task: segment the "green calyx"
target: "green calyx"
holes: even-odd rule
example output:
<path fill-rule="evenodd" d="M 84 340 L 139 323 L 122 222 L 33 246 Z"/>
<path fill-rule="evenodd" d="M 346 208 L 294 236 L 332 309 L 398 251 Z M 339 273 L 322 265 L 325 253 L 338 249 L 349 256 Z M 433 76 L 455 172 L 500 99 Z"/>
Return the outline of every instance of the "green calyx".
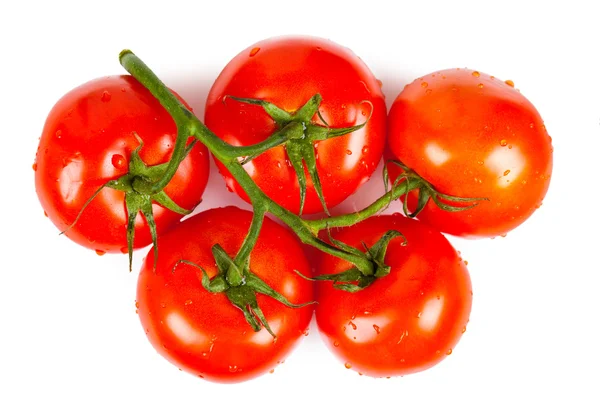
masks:
<path fill-rule="evenodd" d="M 86 202 L 80 211 L 75 220 L 63 233 L 76 224 L 86 208 L 97 195 L 106 187 L 125 192 L 125 206 L 127 214 L 127 244 L 129 259 L 129 268 L 131 272 L 136 217 L 140 212 L 147 221 L 149 227 L 154 248 L 154 266 L 156 266 L 158 254 L 156 225 L 153 214 L 152 203 L 157 203 L 163 207 L 182 215 L 187 215 L 193 211 L 185 209 L 176 204 L 163 190 L 154 193 L 147 188 L 163 177 L 169 165 L 169 162 L 148 167 L 142 160 L 139 153 L 143 146 L 143 141 L 136 135 L 140 145 L 131 153 L 128 173 L 116 179 L 109 181 L 101 186 Z M 182 160 L 193 147 L 196 141 L 192 141 L 186 148 Z"/>
<path fill-rule="evenodd" d="M 184 263 L 192 266 L 202 271 L 201 282 L 204 289 L 212 293 L 224 293 L 232 304 L 242 311 L 246 320 L 256 333 L 264 327 L 276 340 L 276 337 L 258 304 L 256 295 L 259 293 L 272 298 L 290 308 L 300 308 L 317 302 L 311 301 L 300 304 L 291 303 L 281 294 L 273 289 L 249 269 L 248 261 L 243 262 L 241 267 L 231 258 L 219 244 L 215 244 L 211 249 L 218 268 L 218 273 L 211 280 L 203 267 L 188 260 L 180 260 L 179 263 Z"/>
<path fill-rule="evenodd" d="M 315 94 L 298 110 L 294 112 L 288 112 L 265 100 L 233 97 L 226 97 L 242 103 L 261 106 L 264 110 L 273 120 L 278 127 L 277 131 L 268 138 L 263 145 L 269 147 L 284 146 L 288 157 L 297 175 L 300 191 L 300 207 L 299 214 L 302 214 L 306 196 L 307 184 L 306 169 L 325 212 L 329 216 L 329 211 L 326 204 L 319 175 L 317 171 L 315 144 L 321 141 L 345 135 L 360 129 L 369 121 L 352 127 L 336 128 L 329 127 L 318 110 L 322 100 L 321 94 Z M 260 148 L 255 152 L 250 153 L 241 160 L 242 165 L 252 160 L 267 150 Z M 325 125 L 320 125 L 312 120 L 317 115 Z"/>
<path fill-rule="evenodd" d="M 385 191 L 388 192 L 389 185 L 388 166 L 391 163 L 401 168 L 402 170 L 392 184 L 392 190 L 403 184 L 407 186 L 406 193 L 413 189 L 419 190 L 416 210 L 411 213 L 408 209 L 408 201 L 403 201 L 403 211 L 406 216 L 413 218 L 417 216 L 425 207 L 430 199 L 441 209 L 448 212 L 455 212 L 464 211 L 473 208 L 478 205 L 478 201 L 489 200 L 488 198 L 482 197 L 460 197 L 444 194 L 436 190 L 433 185 L 424 179 L 415 172 L 400 161 L 396 160 L 389 160 L 384 167 L 383 175 Z M 458 205 L 452 205 L 444 201 L 456 203 Z"/>
<path fill-rule="evenodd" d="M 365 258 L 372 264 L 373 270 L 362 270 L 355 266 L 341 273 L 320 275 L 313 278 L 307 278 L 299 272 L 295 272 L 305 278 L 310 280 L 321 281 L 332 281 L 334 288 L 353 293 L 361 290 L 367 287 L 373 283 L 379 278 L 384 277 L 390 273 L 391 269 L 384 261 L 388 246 L 391 240 L 398 237 L 404 238 L 403 247 L 406 243 L 406 239 L 399 231 L 393 230 L 387 231 L 370 249 L 363 241 L 364 252 L 350 246 L 329 236 L 330 242 L 337 247 L 351 254 Z"/>

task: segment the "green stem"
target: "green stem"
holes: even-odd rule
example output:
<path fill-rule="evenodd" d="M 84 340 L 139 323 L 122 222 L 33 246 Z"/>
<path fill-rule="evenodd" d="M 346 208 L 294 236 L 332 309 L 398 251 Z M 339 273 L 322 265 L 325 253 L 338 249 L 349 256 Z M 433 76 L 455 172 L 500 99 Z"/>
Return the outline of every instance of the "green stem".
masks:
<path fill-rule="evenodd" d="M 255 245 L 259 235 L 262 225 L 265 213 L 265 207 L 259 204 L 253 207 L 253 216 L 249 230 L 244 240 L 244 241 L 237 254 L 234 260 L 237 266 L 242 266 L 242 264 L 246 264 L 249 259 L 250 254 Z"/>
<path fill-rule="evenodd" d="M 314 233 L 327 228 L 351 226 L 368 218 L 376 214 L 381 210 L 390 204 L 390 202 L 397 199 L 407 192 L 419 187 L 422 183 L 420 180 L 414 178 L 405 183 L 401 183 L 369 205 L 361 210 L 351 213 L 309 221 L 305 221 L 306 224 Z"/>
<path fill-rule="evenodd" d="M 207 128 L 182 102 L 177 99 L 160 79 L 134 54 L 128 50 L 123 50 L 119 56 L 122 66 L 148 90 L 154 96 L 173 118 L 178 128 L 178 140 L 183 140 L 183 148 L 189 136 L 193 136 L 205 145 L 212 153 L 229 171 L 246 193 L 256 211 L 263 216 L 265 212 L 269 212 L 293 229 L 301 241 L 331 255 L 344 259 L 354 264 L 363 272 L 369 272 L 374 270 L 371 262 L 367 259 L 335 247 L 317 238 L 318 229 L 309 226 L 308 222 L 277 204 L 263 193 L 237 160 L 239 156 L 256 152 L 256 146 L 274 144 L 278 139 L 268 143 L 264 142 L 251 147 L 235 147 L 222 140 Z M 248 253 L 260 230 L 258 223 L 253 223 L 242 248 L 236 257 L 236 262 L 243 260 L 244 254 Z M 177 169 L 182 159 L 177 157 L 174 153 L 167 167 L 166 175 L 173 175 L 171 168 Z M 283 128 L 281 138 L 285 140 L 294 134 L 296 130 Z M 169 182 L 164 175 L 151 189 L 164 185 L 161 189 Z"/>

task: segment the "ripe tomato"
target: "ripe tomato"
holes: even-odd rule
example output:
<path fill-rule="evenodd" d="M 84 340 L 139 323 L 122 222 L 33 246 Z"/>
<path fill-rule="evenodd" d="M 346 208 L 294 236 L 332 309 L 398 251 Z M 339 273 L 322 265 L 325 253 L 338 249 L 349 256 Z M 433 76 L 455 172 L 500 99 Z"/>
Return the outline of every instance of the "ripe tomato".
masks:
<path fill-rule="evenodd" d="M 349 367 L 363 374 L 376 377 L 404 375 L 424 370 L 436 364 L 449 355 L 459 340 L 469 319 L 472 301 L 471 281 L 465 264 L 444 236 L 421 222 L 397 214 L 373 217 L 356 225 L 333 232 L 333 237 L 364 252 L 363 242 L 370 247 L 389 230 L 401 231 L 407 241 L 400 237 L 393 239 L 389 244 L 384 262 L 392 269 L 388 275 L 378 279 L 371 285 L 355 293 L 350 293 L 334 288 L 331 282 L 320 282 L 318 286 L 316 316 L 319 331 L 330 350 Z M 344 271 L 351 267 L 350 263 L 325 254 L 319 261 L 317 274 L 332 274 Z"/>
<path fill-rule="evenodd" d="M 148 166 L 166 162 L 170 159 L 176 136 L 175 122 L 151 94 L 131 76 L 114 76 L 96 79 L 74 89 L 61 98 L 52 109 L 45 123 L 34 165 L 36 190 L 43 209 L 52 222 L 62 231 L 72 224 L 88 199 L 105 183 L 127 173 L 131 152 L 139 146 L 136 134 L 144 143 L 139 155 Z M 123 192 L 105 187 L 85 209 L 77 223 L 65 232 L 66 236 L 83 246 L 102 252 L 127 252 L 126 225 L 127 220 Z M 209 170 L 208 150 L 200 144 L 196 144 L 164 191 L 181 207 L 191 210 L 199 203 L 207 182 Z M 153 210 L 158 232 L 164 231 L 180 220 L 182 216 L 153 203 Z M 135 249 L 151 244 L 151 235 L 145 219 L 138 215 L 135 224 Z"/>
<path fill-rule="evenodd" d="M 414 81 L 403 90 L 392 105 L 389 116 L 389 146 L 393 156 L 415 171 L 443 193 L 461 197 L 484 197 L 490 199 L 469 210 L 452 213 L 440 210 L 431 200 L 418 217 L 443 232 L 466 237 L 492 237 L 505 234 L 525 221 L 540 206 L 548 188 L 553 164 L 551 139 L 537 110 L 510 82 L 504 82 L 486 74 L 466 69 L 451 69 L 430 74 Z M 416 208 L 416 194 L 410 194 L 408 203 L 411 210 Z M 390 174 L 393 179 L 397 176 L 399 168 L 390 165 Z"/>
<path fill-rule="evenodd" d="M 211 247 L 219 243 L 232 258 L 239 249 L 250 225 L 252 213 L 233 207 L 207 210 L 188 219 L 158 239 L 159 255 L 155 272 L 151 250 L 142 267 L 137 290 L 137 303 L 139 316 L 148 338 L 158 352 L 181 369 L 209 380 L 223 382 L 240 382 L 263 374 L 282 362 L 306 331 L 313 313 L 313 307 L 289 308 L 269 297 L 258 294 L 257 301 L 277 338 L 276 341 L 264 328 L 255 333 L 244 318 L 242 312 L 231 304 L 224 293 L 210 293 L 201 286 L 202 272 L 196 267 L 181 263 L 173 270 L 179 260 L 186 259 L 203 267 L 211 278 L 217 273 Z M 274 222 L 265 218 L 257 243 L 250 256 L 250 269 L 275 290 L 284 295 L 290 302 L 298 304 L 314 300 L 312 283 L 298 276 L 293 270 L 310 273 L 310 267 L 299 242 L 291 232 Z"/>
<path fill-rule="evenodd" d="M 315 94 L 320 93 L 323 99 L 318 111 L 331 128 L 351 127 L 362 124 L 371 116 L 364 128 L 346 135 L 319 142 L 316 146 L 316 166 L 326 204 L 330 208 L 340 203 L 367 181 L 379 162 L 384 148 L 386 108 L 380 85 L 366 65 L 348 49 L 324 39 L 305 37 L 278 37 L 262 41 L 251 46 L 232 59 L 217 78 L 208 95 L 205 116 L 205 124 L 221 138 L 231 144 L 239 146 L 251 145 L 264 140 L 278 128 L 261 107 L 242 103 L 231 99 L 223 100 L 227 96 L 261 99 L 268 101 L 289 112 L 297 111 Z M 245 165 L 246 169 L 262 190 L 273 200 L 293 212 L 299 213 L 300 191 L 297 176 L 284 148 L 280 146 L 270 150 Z M 312 213 L 324 211 L 309 176 L 306 172 L 307 190 L 303 213 Z M 224 175 L 228 188 L 248 200 L 243 190 L 220 163 L 220 172 Z M 316 114 L 312 120 L 323 125 Z"/>

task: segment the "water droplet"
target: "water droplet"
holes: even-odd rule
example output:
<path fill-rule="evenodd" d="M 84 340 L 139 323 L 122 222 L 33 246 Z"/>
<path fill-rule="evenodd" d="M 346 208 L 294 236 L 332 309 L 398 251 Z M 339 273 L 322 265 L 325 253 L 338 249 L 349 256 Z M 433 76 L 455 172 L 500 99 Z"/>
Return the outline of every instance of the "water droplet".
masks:
<path fill-rule="evenodd" d="M 479 89 L 485 88 L 484 87 L 483 83 L 479 83 L 478 86 Z"/>
<path fill-rule="evenodd" d="M 322 47 L 317 46 L 316 49 L 316 51 L 321 51 L 322 49 Z"/>
<path fill-rule="evenodd" d="M 506 80 L 505 83 L 506 84 L 509 86 L 514 88 L 514 82 L 511 80 Z"/>
<path fill-rule="evenodd" d="M 356 330 L 357 328 L 357 326 L 351 321 L 350 320 L 349 325 L 353 328 L 351 329 Z"/>
<path fill-rule="evenodd" d="M 506 176 L 510 174 L 510 169 L 509 171 L 508 169 L 504 171 L 503 175 Z"/>
<path fill-rule="evenodd" d="M 509 149 L 512 149 L 513 147 L 510 143 L 508 146 Z"/>
<path fill-rule="evenodd" d="M 107 253 L 106 252 L 106 251 L 98 249 L 95 250 L 95 251 L 97 255 L 101 256 Z"/>
<path fill-rule="evenodd" d="M 530 129 L 531 127 L 533 130 L 534 126 L 534 123 L 530 123 L 529 127 L 530 125 Z"/>
<path fill-rule="evenodd" d="M 229 372 L 234 373 L 238 371 L 238 366 L 236 365 L 229 365 Z"/>
<path fill-rule="evenodd" d="M 352 155 L 352 151 L 348 149 L 346 151 L 347 156 L 348 155 Z"/>
<path fill-rule="evenodd" d="M 379 334 L 380 332 L 380 327 L 378 325 L 374 324 L 373 323 L 373 327 L 376 333 Z"/>
<path fill-rule="evenodd" d="M 270 372 L 268 373 L 273 374 L 275 370 L 275 369 L 272 369 L 268 371 Z"/>
<path fill-rule="evenodd" d="M 381 80 L 380 79 L 376 79 L 376 81 L 380 88 L 384 87 L 383 86 L 383 84 Z"/>
<path fill-rule="evenodd" d="M 108 102 L 110 101 L 112 97 L 110 93 L 108 91 L 104 91 L 102 94 L 101 99 L 102 102 Z"/>
<path fill-rule="evenodd" d="M 422 312 L 418 312 L 416 317 L 419 318 L 422 316 Z"/>
<path fill-rule="evenodd" d="M 339 346 L 339 342 L 338 341 L 334 341 L 333 344 L 334 347 L 338 347 Z"/>
<path fill-rule="evenodd" d="M 55 136 L 60 139 L 62 134 L 62 131 L 61 130 L 58 130 L 55 132 Z"/>
<path fill-rule="evenodd" d="M 344 366 L 345 366 L 346 369 L 351 369 L 352 365 L 350 364 L 352 363 L 346 362 Z"/>
<path fill-rule="evenodd" d="M 159 305 L 161 305 L 161 308 L 164 308 L 162 309 L 166 308 L 166 303 L 163 302 Z"/>
<path fill-rule="evenodd" d="M 468 261 L 466 260 L 463 261 L 465 266 L 469 265 L 468 264 Z M 439 300 L 439 297 L 438 298 Z"/>
<path fill-rule="evenodd" d="M 47 217 L 48 217 L 48 215 L 46 211 L 44 211 L 44 216 Z"/>
<path fill-rule="evenodd" d="M 442 352 L 440 350 L 436 350 L 436 354 L 438 355 Z"/>
<path fill-rule="evenodd" d="M 125 170 L 127 167 L 127 162 L 124 156 L 119 154 L 113 154 L 111 158 L 111 162 L 114 168 L 115 168 L 119 170 Z"/>
<path fill-rule="evenodd" d="M 472 75 L 477 78 L 480 77 L 480 73 L 478 71 L 474 71 L 473 70 Z"/>
<path fill-rule="evenodd" d="M 259 47 L 255 47 L 251 49 L 249 56 L 252 57 L 256 55 L 260 50 L 260 48 Z"/>
<path fill-rule="evenodd" d="M 32 166 L 33 171 L 37 171 L 37 164 L 35 161 Z"/>
<path fill-rule="evenodd" d="M 478 161 L 478 165 L 482 166 L 483 164 L 484 166 L 484 161 L 480 161 L 482 160 Z"/>
<path fill-rule="evenodd" d="M 136 301 L 135 304 L 135 308 L 138 309 L 140 305 L 138 301 Z"/>
<path fill-rule="evenodd" d="M 506 146 L 508 144 L 507 141 L 508 140 L 503 139 L 501 140 L 500 141 L 500 145 L 502 146 Z"/>
<path fill-rule="evenodd" d="M 452 349 L 448 349 L 446 353 L 446 355 L 451 355 L 452 353 Z"/>
<path fill-rule="evenodd" d="M 309 331 L 307 330 L 304 332 L 304 336 L 308 336 L 309 335 Z"/>
<path fill-rule="evenodd" d="M 124 254 L 128 254 L 128 248 L 126 247 L 122 247 L 121 249 L 120 247 L 120 252 Z"/>
<path fill-rule="evenodd" d="M 422 82 L 421 85 L 421 87 L 426 88 L 428 87 L 428 83 L 426 82 Z"/>
<path fill-rule="evenodd" d="M 184 304 L 185 306 L 189 306 L 189 305 L 193 304 L 193 301 L 189 299 L 185 301 Z"/>
<path fill-rule="evenodd" d="M 467 326 L 463 327 L 461 332 L 464 333 L 466 332 L 466 327 Z"/>
<path fill-rule="evenodd" d="M 123 86 L 123 88 L 121 88 L 121 92 L 126 92 L 126 90 Z"/>
<path fill-rule="evenodd" d="M 432 89 L 428 89 L 425 91 L 427 95 L 428 95 L 432 93 Z"/>

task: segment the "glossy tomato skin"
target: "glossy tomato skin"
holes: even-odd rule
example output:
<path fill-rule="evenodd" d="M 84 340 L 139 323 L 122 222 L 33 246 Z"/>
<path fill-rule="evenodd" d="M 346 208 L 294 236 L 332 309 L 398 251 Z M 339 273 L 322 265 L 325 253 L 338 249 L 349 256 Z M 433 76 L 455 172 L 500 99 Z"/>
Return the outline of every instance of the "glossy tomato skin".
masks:
<path fill-rule="evenodd" d="M 505 82 L 483 73 L 466 69 L 450 69 L 427 75 L 406 86 L 392 105 L 389 116 L 389 147 L 393 158 L 399 159 L 435 186 L 440 192 L 456 196 L 490 198 L 471 210 L 453 213 L 442 211 L 431 202 L 418 217 L 445 233 L 474 238 L 503 235 L 520 225 L 540 206 L 549 186 L 553 163 L 551 139 L 537 110 L 509 81 Z M 416 194 L 409 196 L 409 208 L 414 209 L 416 205 Z M 391 165 L 391 177 L 396 178 L 398 168 Z"/>
<path fill-rule="evenodd" d="M 115 76 L 95 79 L 72 90 L 59 100 L 49 114 L 41 136 L 34 166 L 36 191 L 43 209 L 52 222 L 62 231 L 72 224 L 85 203 L 102 184 L 127 173 L 131 152 L 139 146 L 135 133 L 143 140 L 144 145 L 140 152 L 141 159 L 148 165 L 163 163 L 170 159 L 177 133 L 174 121 L 147 90 L 131 76 Z M 126 214 L 123 193 L 106 187 L 85 209 L 76 225 L 66 231 L 65 235 L 79 244 L 99 252 L 127 252 L 126 231 Z M 197 143 L 164 191 L 179 205 L 192 210 L 200 201 L 207 182 L 209 170 L 209 156 L 206 147 Z M 157 205 L 153 205 L 154 216 L 159 233 L 171 227 L 180 220 L 182 216 Z M 151 244 L 151 236 L 145 219 L 139 215 L 136 220 L 134 248 L 138 248 Z"/>
<path fill-rule="evenodd" d="M 321 336 L 330 350 L 350 368 L 362 374 L 377 377 L 399 376 L 419 372 L 435 365 L 450 354 L 465 330 L 469 318 L 472 302 L 471 282 L 465 263 L 443 235 L 419 221 L 397 214 L 374 217 L 354 226 L 334 232 L 333 237 L 361 250 L 361 240 L 371 247 L 387 230 L 398 230 L 405 235 L 407 241 L 405 246 L 401 237 L 393 239 L 390 243 L 384 262 L 391 267 L 391 272 L 368 287 L 354 294 L 335 289 L 330 282 L 319 282 L 317 296 L 316 319 Z M 351 267 L 348 263 L 328 255 L 321 257 L 316 274 L 338 273 Z"/>
<path fill-rule="evenodd" d="M 180 259 L 189 260 L 204 267 L 211 278 L 217 273 L 211 250 L 212 244 L 219 243 L 232 258 L 240 247 L 251 221 L 252 213 L 232 207 L 208 210 L 183 221 L 180 225 L 159 238 L 159 257 L 155 273 L 153 269 L 152 249 L 142 266 L 137 289 L 137 303 L 140 320 L 148 338 L 157 351 L 176 366 L 190 373 L 212 381 L 226 383 L 239 382 L 251 379 L 267 372 L 281 363 L 306 332 L 314 310 L 311 305 L 296 309 L 289 308 L 269 297 L 257 295 L 258 303 L 277 338 L 276 342 L 265 329 L 255 333 L 245 320 L 242 312 L 231 304 L 224 293 L 211 294 L 201 286 L 199 269 L 182 263 L 172 270 Z M 310 266 L 296 237 L 285 228 L 266 218 L 257 243 L 250 256 L 250 268 L 258 276 L 293 303 L 302 303 L 314 300 L 312 283 L 300 277 L 293 270 L 310 273 Z"/>
<path fill-rule="evenodd" d="M 228 99 L 224 101 L 224 96 L 265 99 L 290 112 L 296 111 L 318 92 L 323 98 L 320 108 L 321 114 L 330 127 L 349 127 L 364 123 L 372 112 L 371 117 L 365 127 L 350 134 L 318 143 L 316 150 L 318 171 L 328 207 L 333 207 L 341 202 L 367 181 L 381 158 L 385 142 L 386 112 L 385 100 L 379 83 L 364 63 L 348 49 L 327 40 L 308 37 L 278 37 L 265 40 L 248 47 L 229 62 L 215 82 L 208 96 L 205 114 L 205 124 L 221 138 L 233 145 L 250 145 L 264 140 L 277 129 L 273 121 L 261 108 Z M 299 213 L 300 193 L 297 177 L 283 147 L 277 147 L 261 155 L 245 167 L 258 185 L 270 198 L 291 211 Z M 323 210 L 307 173 L 307 194 L 303 213 L 315 213 Z M 228 187 L 246 200 L 248 196 L 220 163 L 219 170 L 224 176 Z M 316 115 L 314 121 L 322 124 Z"/>

